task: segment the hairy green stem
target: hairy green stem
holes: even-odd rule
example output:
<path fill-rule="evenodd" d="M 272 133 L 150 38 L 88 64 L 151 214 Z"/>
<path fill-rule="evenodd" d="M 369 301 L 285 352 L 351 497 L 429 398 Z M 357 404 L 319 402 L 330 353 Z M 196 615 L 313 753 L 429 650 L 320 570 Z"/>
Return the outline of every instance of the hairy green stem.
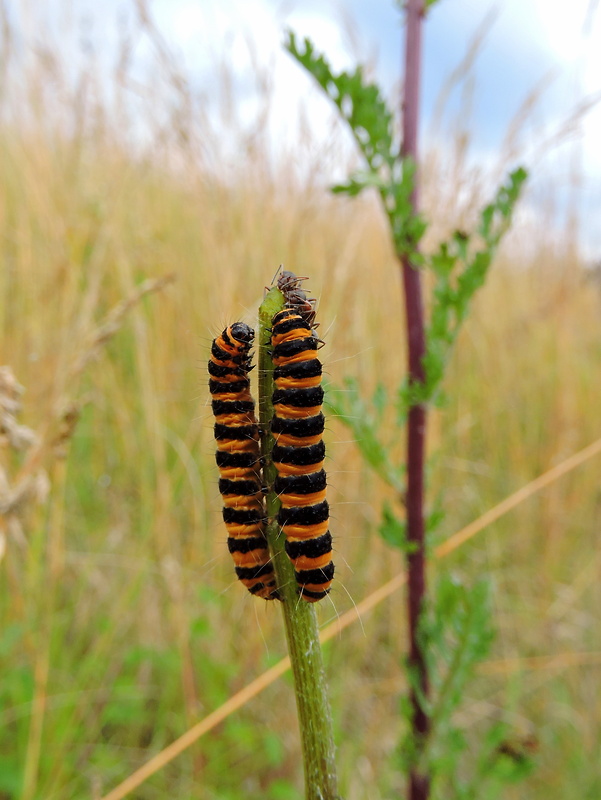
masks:
<path fill-rule="evenodd" d="M 275 519 L 279 506 L 279 501 L 273 489 L 276 471 L 271 458 L 273 439 L 270 432 L 270 421 L 273 415 L 273 364 L 269 354 L 271 321 L 275 313 L 284 307 L 284 297 L 275 287 L 267 295 L 259 310 L 259 419 L 261 431 L 261 450 L 265 483 L 267 487 L 266 506 L 268 520 L 267 536 L 282 604 L 288 648 L 293 673 L 304 764 L 306 800 L 334 800 L 338 798 L 335 764 L 335 746 L 315 609 L 313 605 L 299 598 L 293 567 L 284 550 L 284 538 Z"/>

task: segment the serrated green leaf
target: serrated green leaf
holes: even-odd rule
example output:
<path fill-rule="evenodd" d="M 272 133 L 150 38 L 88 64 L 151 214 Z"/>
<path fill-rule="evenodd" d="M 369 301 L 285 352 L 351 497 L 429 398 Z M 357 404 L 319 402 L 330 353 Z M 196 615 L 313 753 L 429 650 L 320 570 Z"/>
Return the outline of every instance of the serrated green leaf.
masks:
<path fill-rule="evenodd" d="M 374 172 L 385 164 L 389 164 L 398 157 L 398 152 L 393 152 L 393 117 L 381 95 L 378 86 L 365 81 L 362 67 L 358 66 L 354 72 L 334 74 L 324 54 L 317 54 L 311 40 L 306 37 L 300 45 L 294 32 L 288 30 L 285 47 L 315 79 L 338 108 L 343 118 L 347 121 L 359 148 Z"/>

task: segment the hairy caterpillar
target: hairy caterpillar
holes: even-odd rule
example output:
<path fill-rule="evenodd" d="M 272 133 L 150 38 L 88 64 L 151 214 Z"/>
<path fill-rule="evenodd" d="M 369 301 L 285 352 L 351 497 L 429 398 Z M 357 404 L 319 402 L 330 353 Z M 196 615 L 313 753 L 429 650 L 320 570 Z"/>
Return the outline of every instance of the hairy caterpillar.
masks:
<path fill-rule="evenodd" d="M 271 456 L 278 473 L 274 488 L 281 502 L 277 520 L 286 537 L 285 549 L 294 566 L 301 597 L 308 602 L 317 602 L 329 592 L 335 569 L 331 559 L 332 539 L 328 528 L 329 508 L 326 498 L 326 475 L 324 470 L 325 446 L 323 441 L 324 419 L 321 409 L 324 394 L 321 385 L 322 366 L 317 354 L 319 340 L 314 333 L 314 304 L 299 287 L 299 279 L 291 273 L 282 273 L 278 284 L 289 305 L 273 317 L 271 337 L 275 387 L 273 397 L 274 413 L 271 428 L 275 443 Z"/>
<path fill-rule="evenodd" d="M 219 490 L 223 499 L 223 517 L 228 533 L 228 548 L 233 558 L 237 576 L 251 593 L 265 599 L 278 598 L 274 574 L 264 530 L 265 520 L 259 450 L 259 438 L 254 401 L 250 392 L 249 372 L 252 368 L 250 351 L 254 340 L 254 330 L 244 323 L 237 322 L 227 327 L 213 342 L 208 367 L 210 377 L 209 384 L 215 421 L 214 432 L 217 445 L 216 460 L 220 475 Z"/>

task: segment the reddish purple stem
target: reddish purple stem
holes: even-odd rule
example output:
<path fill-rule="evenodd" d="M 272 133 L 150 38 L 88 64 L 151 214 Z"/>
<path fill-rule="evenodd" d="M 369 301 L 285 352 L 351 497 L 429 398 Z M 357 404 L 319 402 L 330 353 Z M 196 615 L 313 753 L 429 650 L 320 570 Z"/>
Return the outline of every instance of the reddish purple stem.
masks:
<path fill-rule="evenodd" d="M 421 694 L 427 697 L 429 686 L 425 655 L 418 641 L 418 624 L 426 592 L 425 561 L 424 485 L 426 409 L 423 404 L 411 406 L 408 417 L 407 462 L 407 541 L 415 546 L 415 551 L 407 555 L 408 583 L 408 617 L 410 642 L 409 663 L 419 685 Z M 418 163 L 418 135 L 422 24 L 424 12 L 423 0 L 408 0 L 406 8 L 405 71 L 403 106 L 403 119 L 401 155 Z M 423 360 L 425 353 L 425 335 L 420 272 L 411 265 L 409 256 L 401 256 L 404 288 L 408 348 L 409 378 L 411 383 L 423 383 L 425 379 Z M 420 703 L 416 689 L 411 687 L 410 696 L 412 711 L 412 734 L 418 746 L 428 733 L 430 721 Z M 414 766 L 409 774 L 409 800 L 428 800 L 430 787 L 429 776 L 420 774 Z M 413 213 L 418 210 L 418 177 L 416 172 L 411 201 Z"/>

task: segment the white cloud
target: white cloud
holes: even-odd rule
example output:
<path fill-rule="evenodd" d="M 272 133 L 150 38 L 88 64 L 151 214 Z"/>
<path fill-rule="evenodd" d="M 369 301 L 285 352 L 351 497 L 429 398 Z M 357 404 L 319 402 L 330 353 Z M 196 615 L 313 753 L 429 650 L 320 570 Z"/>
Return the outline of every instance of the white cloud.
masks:
<path fill-rule="evenodd" d="M 308 77 L 282 49 L 283 31 L 289 26 L 301 36 L 310 35 L 318 50 L 326 52 L 336 71 L 354 66 L 357 53 L 375 53 L 376 80 L 388 90 L 400 81 L 402 40 L 401 17 L 391 0 L 211 0 L 153 0 L 149 9 L 161 34 L 182 58 L 185 76 L 198 95 L 215 130 L 224 129 L 221 143 L 227 159 L 236 164 L 234 139 L 238 131 L 261 124 L 266 94 L 271 97 L 265 124 L 275 157 L 295 160 L 301 172 L 304 160 L 314 161 L 322 153 L 324 183 L 349 156 L 348 140 L 335 125 L 332 109 Z M 425 33 L 424 112 L 430 110 L 442 84 L 464 53 L 473 34 L 490 8 L 498 8 L 498 17 L 489 32 L 474 71 L 477 84 L 472 116 L 466 123 L 473 143 L 472 157 L 486 161 L 493 159 L 514 112 L 536 81 L 554 67 L 558 78 L 538 112 L 537 126 L 548 129 L 565 118 L 580 96 L 601 90 L 601 15 L 592 14 L 588 32 L 582 32 L 591 0 L 503 0 L 484 4 L 481 0 L 449 0 L 434 6 Z M 101 65 L 110 64 L 118 47 L 116 18 L 126 12 L 133 21 L 134 0 L 108 0 L 100 6 L 89 0 L 70 5 L 63 0 L 49 0 L 33 14 L 39 21 L 56 23 L 68 6 L 93 28 Z M 593 198 L 591 184 L 601 181 L 601 108 L 592 111 L 581 124 L 583 191 Z M 139 76 L 157 74 L 143 68 L 152 62 L 153 52 L 147 40 L 133 35 Z M 226 71 L 231 83 L 231 118 L 239 128 L 228 130 L 220 69 Z M 569 174 L 567 153 L 561 166 L 557 158 L 539 163 L 535 169 L 563 176 Z M 524 138 L 536 143 L 536 125 L 531 125 Z M 345 17 L 356 20 L 354 41 L 351 24 L 345 25 Z M 445 126 L 435 133 L 442 138 L 449 131 Z M 161 98 L 156 92 L 157 113 L 161 113 Z M 56 24 L 46 26 L 55 36 Z"/>

